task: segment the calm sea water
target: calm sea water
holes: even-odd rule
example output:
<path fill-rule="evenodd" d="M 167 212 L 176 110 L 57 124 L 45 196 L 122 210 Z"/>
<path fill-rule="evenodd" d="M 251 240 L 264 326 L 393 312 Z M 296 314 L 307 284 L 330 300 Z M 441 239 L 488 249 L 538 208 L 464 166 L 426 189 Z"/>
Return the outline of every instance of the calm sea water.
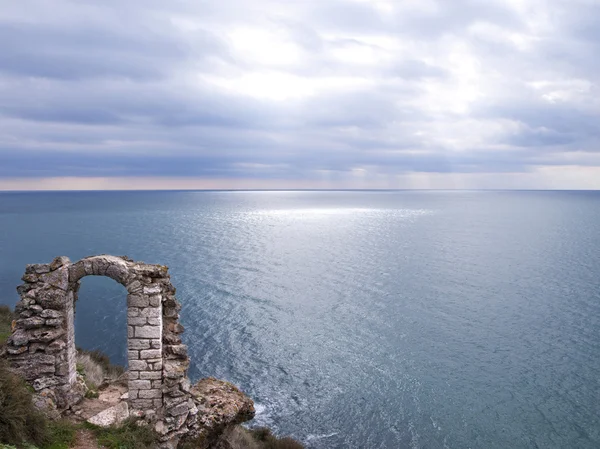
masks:
<path fill-rule="evenodd" d="M 313 448 L 600 448 L 600 193 L 585 192 L 130 192 L 96 193 L 0 193 L 0 302 L 16 304 L 16 287 L 27 263 L 48 262 L 60 254 L 75 259 L 103 252 L 168 265 L 183 309 L 184 339 L 189 346 L 192 380 L 211 375 L 233 381 L 254 398 L 258 412 L 253 424 L 269 425 L 279 433 L 291 435 Z M 104 349 L 115 362 L 126 362 L 125 289 L 108 278 L 84 278 L 77 307 L 76 338 L 80 347 Z"/>

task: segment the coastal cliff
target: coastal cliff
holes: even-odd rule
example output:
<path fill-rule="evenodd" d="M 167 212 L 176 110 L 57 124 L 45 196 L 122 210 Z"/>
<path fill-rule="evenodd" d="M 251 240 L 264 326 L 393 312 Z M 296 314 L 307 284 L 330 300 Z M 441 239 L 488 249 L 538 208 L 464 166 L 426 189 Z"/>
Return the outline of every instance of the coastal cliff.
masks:
<path fill-rule="evenodd" d="M 184 329 L 179 322 L 180 306 L 166 266 L 133 261 L 126 257 L 99 255 L 85 258 L 75 263 L 64 257 L 57 257 L 51 263 L 28 265 L 22 279 L 24 283 L 16 289 L 20 296 L 9 331 L 5 330 L 6 345 L 2 350 L 13 372 L 23 378 L 31 388 L 33 404 L 52 419 L 68 418 L 75 422 L 84 421 L 102 427 L 117 426 L 129 420 L 137 420 L 139 425 L 148 427 L 155 434 L 157 446 L 172 449 L 185 442 L 199 449 L 234 447 L 227 439 L 236 435 L 243 439 L 243 433 L 234 430 L 237 425 L 252 419 L 255 413 L 253 401 L 230 382 L 206 377 L 193 386 L 186 375 L 190 362 L 180 336 Z M 77 363 L 79 355 L 74 342 L 74 315 L 81 277 L 88 276 L 109 276 L 127 289 L 128 371 L 116 379 L 102 378 L 102 383 L 96 390 Z M 270 440 L 278 441 L 267 433 Z"/>

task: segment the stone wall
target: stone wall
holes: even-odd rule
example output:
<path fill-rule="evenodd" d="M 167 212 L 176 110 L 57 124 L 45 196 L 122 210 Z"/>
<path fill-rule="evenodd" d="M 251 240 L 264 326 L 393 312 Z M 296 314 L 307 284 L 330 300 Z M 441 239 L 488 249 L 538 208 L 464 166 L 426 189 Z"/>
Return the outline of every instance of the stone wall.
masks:
<path fill-rule="evenodd" d="M 13 333 L 7 344 L 7 355 L 13 367 L 32 385 L 38 398 L 43 398 L 61 412 L 82 399 L 85 389 L 76 372 L 76 351 L 74 337 L 74 312 L 81 278 L 90 275 L 108 276 L 121 284 L 127 289 L 128 361 L 128 404 L 132 412 L 156 424 L 156 430 L 167 438 L 184 433 L 196 425 L 198 409 L 190 391 L 191 386 L 187 376 L 189 361 L 186 347 L 179 338 L 184 329 L 179 323 L 179 306 L 166 266 L 131 261 L 126 257 L 102 255 L 89 257 L 72 264 L 67 257 L 57 257 L 52 263 L 28 265 L 22 279 L 24 283 L 17 289 L 21 298 L 15 309 L 18 315 Z"/>

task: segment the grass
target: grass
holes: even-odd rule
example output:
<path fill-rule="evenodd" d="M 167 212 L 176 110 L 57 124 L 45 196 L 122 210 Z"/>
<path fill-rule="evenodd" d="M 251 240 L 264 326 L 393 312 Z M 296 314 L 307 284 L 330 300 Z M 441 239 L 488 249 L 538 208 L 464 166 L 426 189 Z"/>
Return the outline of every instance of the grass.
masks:
<path fill-rule="evenodd" d="M 8 306 L 4 305 L 0 305 L 0 345 L 3 345 L 11 334 L 11 329 L 13 318 L 14 320 L 14 315 Z"/>
<path fill-rule="evenodd" d="M 85 395 L 86 399 L 99 398 L 99 386 L 106 381 L 112 382 L 124 373 L 124 367 L 111 364 L 109 358 L 104 354 L 97 350 L 89 351 L 77 347 L 77 357 L 76 370 L 83 378 L 88 389 Z"/>
<path fill-rule="evenodd" d="M 19 446 L 29 443 L 40 446 L 49 440 L 50 434 L 46 418 L 32 403 L 32 395 L 24 381 L 9 370 L 7 364 L 4 360 L 0 360 L 0 443 Z"/>
<path fill-rule="evenodd" d="M 80 424 L 73 423 L 66 420 L 50 421 L 33 405 L 31 393 L 22 379 L 9 371 L 6 361 L 0 360 L 0 449 L 27 448 L 52 449 L 69 449 L 74 443 L 78 429 L 90 429 L 100 445 L 107 449 L 142 449 L 156 447 L 157 437 L 151 428 L 139 424 L 134 420 L 128 419 L 121 426 L 104 428 L 95 426 L 88 423 Z"/>
<path fill-rule="evenodd" d="M 66 420 L 61 420 L 57 421 L 51 422 L 48 425 L 49 434 L 47 439 L 40 447 L 40 449 L 68 449 L 74 444 L 77 430 L 79 426 Z"/>
<path fill-rule="evenodd" d="M 104 428 L 85 423 L 84 426 L 88 429 L 92 431 L 97 439 L 99 445 L 108 449 L 143 449 L 156 447 L 157 436 L 151 428 L 145 425 L 141 425 L 137 422 L 130 418 L 117 427 Z"/>
<path fill-rule="evenodd" d="M 124 367 L 112 364 L 107 356 L 98 350 L 89 351 L 77 347 L 77 371 L 84 377 L 86 384 L 90 390 L 97 391 L 98 387 L 106 380 L 112 381 L 115 380 L 124 373 Z"/>

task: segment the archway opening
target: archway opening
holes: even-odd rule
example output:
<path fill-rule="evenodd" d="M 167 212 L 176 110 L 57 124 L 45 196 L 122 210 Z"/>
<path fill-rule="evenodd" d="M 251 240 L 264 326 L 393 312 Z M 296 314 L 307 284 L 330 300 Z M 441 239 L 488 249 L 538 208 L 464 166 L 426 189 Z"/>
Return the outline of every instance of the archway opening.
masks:
<path fill-rule="evenodd" d="M 78 298 L 75 303 L 75 344 L 77 348 L 77 370 L 84 375 L 89 388 L 93 392 L 106 380 L 112 381 L 118 378 L 126 371 L 128 366 L 127 347 L 127 290 L 117 282 L 105 276 L 86 276 L 80 280 Z"/>

